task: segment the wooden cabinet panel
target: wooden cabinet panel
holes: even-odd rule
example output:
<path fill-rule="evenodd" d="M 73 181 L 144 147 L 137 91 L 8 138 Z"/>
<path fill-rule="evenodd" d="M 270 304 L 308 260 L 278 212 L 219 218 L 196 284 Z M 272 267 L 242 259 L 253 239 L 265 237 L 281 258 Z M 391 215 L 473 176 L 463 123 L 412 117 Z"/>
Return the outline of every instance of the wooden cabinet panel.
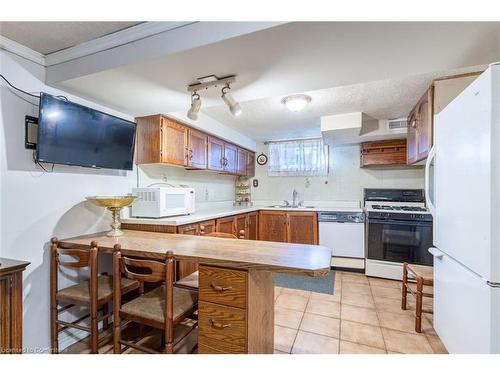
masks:
<path fill-rule="evenodd" d="M 409 129 L 408 127 L 409 134 L 407 146 L 407 164 L 413 164 L 419 162 L 426 158 L 433 144 L 433 99 L 434 89 L 432 85 L 421 98 L 409 114 Z"/>
<path fill-rule="evenodd" d="M 162 162 L 177 165 L 185 166 L 187 163 L 187 138 L 188 128 L 178 123 L 166 118 L 162 118 L 162 147 L 161 152 L 162 158 Z"/>
<path fill-rule="evenodd" d="M 199 300 L 199 344 L 210 346 L 215 349 L 224 350 L 227 345 L 239 347 L 245 349 L 247 339 L 246 310 L 207 302 Z"/>
<path fill-rule="evenodd" d="M 246 176 L 247 172 L 247 156 L 248 152 L 247 151 L 240 148 L 238 148 L 237 151 L 237 166 L 236 173 L 239 175 Z"/>
<path fill-rule="evenodd" d="M 222 304 L 234 307 L 245 308 L 246 304 L 247 278 L 247 273 L 243 271 L 220 268 L 215 267 L 201 266 L 199 270 L 200 274 L 199 293 L 199 298 L 204 301 Z"/>
<path fill-rule="evenodd" d="M 190 224 L 182 225 L 177 227 L 177 233 L 182 234 L 194 235 L 198 235 L 198 224 L 194 223 L 196 224 Z"/>
<path fill-rule="evenodd" d="M 318 231 L 317 212 L 293 212 L 291 211 L 287 213 L 288 217 L 288 242 L 292 243 L 307 244 L 318 244 Z"/>
<path fill-rule="evenodd" d="M 155 115 L 153 116 L 149 116 L 136 118 L 137 127 L 136 128 L 136 144 L 135 148 L 136 156 L 136 163 L 139 164 L 158 163 L 162 162 L 161 157 L 162 142 L 161 131 L 161 115 Z"/>
<path fill-rule="evenodd" d="M 227 217 L 221 218 L 216 220 L 216 231 L 218 232 L 229 233 L 235 235 L 236 235 L 235 220 L 235 216 L 230 216 L 232 217 Z"/>
<path fill-rule="evenodd" d="M 246 238 L 250 239 L 251 240 L 257 240 L 258 238 L 258 212 L 252 212 L 248 214 L 248 223 L 247 227 Z"/>
<path fill-rule="evenodd" d="M 406 139 L 397 139 L 395 140 L 389 140 L 369 142 L 365 142 L 361 144 L 361 167 L 377 166 L 406 165 L 407 151 L 407 143 Z"/>
<path fill-rule="evenodd" d="M 208 136 L 208 169 L 216 171 L 224 171 L 224 141 L 217 138 L 212 137 Z"/>
<path fill-rule="evenodd" d="M 208 221 L 200 222 L 199 225 L 199 235 L 206 235 L 216 231 L 216 221 L 214 220 L 210 220 Z"/>
<path fill-rule="evenodd" d="M 287 216 L 286 212 L 282 211 L 261 211 L 259 215 L 259 240 L 282 242 L 287 242 Z"/>
<path fill-rule="evenodd" d="M 207 152 L 208 136 L 204 133 L 193 129 L 189 129 L 188 134 L 188 147 L 187 162 L 187 166 L 194 168 L 201 169 L 207 169 Z"/>
<path fill-rule="evenodd" d="M 0 354 L 22 354 L 22 343 L 23 309 L 22 305 L 23 301 L 23 281 L 22 272 L 31 263 L 4 258 L 0 258 Z"/>
<path fill-rule="evenodd" d="M 237 171 L 238 147 L 234 145 L 229 143 L 225 143 L 224 146 L 224 161 L 225 159 L 224 171 L 228 172 L 229 173 L 236 173 Z"/>
<path fill-rule="evenodd" d="M 254 177 L 255 175 L 255 153 L 252 152 L 248 152 L 247 155 L 247 163 L 246 176 L 249 177 Z"/>
<path fill-rule="evenodd" d="M 235 232 L 237 237 L 240 238 L 244 239 L 248 239 L 247 226 L 248 228 L 248 214 L 243 214 L 245 215 L 241 215 L 235 216 L 235 224 L 236 230 Z"/>

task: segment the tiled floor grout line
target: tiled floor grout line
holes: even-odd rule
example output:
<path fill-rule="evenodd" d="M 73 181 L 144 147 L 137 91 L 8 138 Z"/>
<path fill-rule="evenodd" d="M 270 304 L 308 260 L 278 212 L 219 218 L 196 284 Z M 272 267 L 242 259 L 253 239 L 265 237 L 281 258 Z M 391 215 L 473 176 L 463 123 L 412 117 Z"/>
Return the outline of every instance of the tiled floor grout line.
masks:
<path fill-rule="evenodd" d="M 382 330 L 380 317 L 379 314 L 375 301 L 375 296 L 374 296 L 371 284 L 370 285 L 369 281 L 367 277 L 368 286 L 370 289 L 371 295 L 375 309 L 375 314 L 376 314 L 379 325 L 380 333 L 381 333 L 384 345 L 384 348 L 386 352 L 386 354 L 388 354 L 388 350 L 386 341 L 383 330 Z"/>
<path fill-rule="evenodd" d="M 305 315 L 305 311 L 307 310 L 307 307 L 309 303 L 311 296 L 309 295 L 307 302 L 304 308 L 304 311 L 302 312 L 302 316 L 298 326 L 298 328 L 290 350 L 290 354 L 292 354 L 297 337 L 300 330 L 301 325 Z"/>

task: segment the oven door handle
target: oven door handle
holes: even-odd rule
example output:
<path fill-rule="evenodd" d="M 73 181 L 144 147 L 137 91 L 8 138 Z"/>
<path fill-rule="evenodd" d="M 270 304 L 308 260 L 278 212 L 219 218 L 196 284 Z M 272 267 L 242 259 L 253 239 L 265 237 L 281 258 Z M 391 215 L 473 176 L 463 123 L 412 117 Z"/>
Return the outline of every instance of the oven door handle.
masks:
<path fill-rule="evenodd" d="M 404 225 L 409 226 L 407 225 L 427 226 L 432 226 L 432 222 L 430 221 L 424 221 L 406 220 L 402 220 L 380 219 L 368 219 L 367 223 L 370 224 L 381 224 L 386 225 L 384 224 L 397 225 Z"/>

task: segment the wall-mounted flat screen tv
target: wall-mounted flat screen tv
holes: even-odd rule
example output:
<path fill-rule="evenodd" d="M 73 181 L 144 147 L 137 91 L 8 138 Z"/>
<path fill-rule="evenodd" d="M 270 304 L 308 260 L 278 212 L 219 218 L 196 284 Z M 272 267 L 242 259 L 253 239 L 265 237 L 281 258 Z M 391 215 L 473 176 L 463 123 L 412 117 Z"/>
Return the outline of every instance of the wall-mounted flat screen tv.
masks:
<path fill-rule="evenodd" d="M 42 162 L 99 168 L 132 170 L 133 164 L 136 124 L 132 122 L 41 92 L 39 112 L 36 154 L 37 161 Z"/>

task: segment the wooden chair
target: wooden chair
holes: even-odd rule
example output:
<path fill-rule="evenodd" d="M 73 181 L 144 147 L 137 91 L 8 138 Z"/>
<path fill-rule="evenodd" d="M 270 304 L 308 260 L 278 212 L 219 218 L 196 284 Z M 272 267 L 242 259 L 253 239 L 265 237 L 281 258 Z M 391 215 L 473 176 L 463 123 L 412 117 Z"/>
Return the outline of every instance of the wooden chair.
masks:
<path fill-rule="evenodd" d="M 424 310 L 422 305 L 423 303 L 423 297 L 429 297 L 433 298 L 433 293 L 424 292 L 424 286 L 433 287 L 433 267 L 418 265 L 412 265 L 404 262 L 403 269 L 402 301 L 401 309 L 406 311 L 407 307 L 407 294 L 411 294 L 416 298 L 415 329 L 416 332 L 421 333 L 422 319 L 422 313 L 432 313 L 432 310 Z M 416 285 L 415 289 L 413 289 L 413 285 Z M 415 281 L 412 283 L 409 281 Z"/>
<path fill-rule="evenodd" d="M 75 249 L 59 247 L 58 239 L 54 237 L 51 242 L 50 289 L 51 329 L 51 348 L 53 353 L 59 353 L 58 342 L 59 333 L 70 327 L 82 330 L 90 333 L 90 339 L 91 353 L 98 353 L 98 322 L 103 320 L 103 330 L 108 329 L 109 324 L 108 319 L 110 315 L 108 305 L 113 297 L 113 277 L 106 274 L 99 275 L 97 258 L 98 254 L 97 243 L 93 241 L 87 249 Z M 60 267 L 66 267 L 74 269 L 89 268 L 90 279 L 62 289 L 58 290 L 58 275 Z M 89 308 L 89 313 L 71 322 L 64 321 L 59 319 L 59 314 L 75 306 L 83 306 Z M 125 279 L 120 290 L 122 295 L 138 288 L 139 282 Z M 90 317 L 90 327 L 77 324 Z M 97 313 L 102 310 L 101 316 Z"/>
<path fill-rule="evenodd" d="M 113 315 L 114 353 L 121 354 L 123 345 L 145 352 L 154 354 L 159 352 L 132 341 L 127 341 L 121 338 L 122 324 L 122 319 L 155 328 L 163 331 L 162 338 L 162 352 L 170 354 L 174 353 L 174 346 L 189 334 L 197 325 L 193 325 L 175 340 L 174 335 L 174 327 L 192 315 L 197 310 L 197 293 L 184 289 L 174 288 L 174 254 L 169 250 L 163 262 L 149 260 L 129 258 L 121 255 L 121 246 L 117 243 L 114 247 L 113 266 L 115 275 L 123 274 L 126 278 L 138 281 L 142 283 L 161 283 L 163 284 L 123 305 L 121 303 L 121 278 L 116 277 L 114 285 Z"/>
<path fill-rule="evenodd" d="M 176 282 L 175 285 L 177 287 L 195 291 L 198 291 L 199 281 L 199 273 L 200 272 L 196 271 L 181 279 Z M 238 237 L 234 234 L 222 232 L 212 232 L 204 236 L 223 238 L 236 239 L 245 239 L 245 231 L 241 230 Z"/>

